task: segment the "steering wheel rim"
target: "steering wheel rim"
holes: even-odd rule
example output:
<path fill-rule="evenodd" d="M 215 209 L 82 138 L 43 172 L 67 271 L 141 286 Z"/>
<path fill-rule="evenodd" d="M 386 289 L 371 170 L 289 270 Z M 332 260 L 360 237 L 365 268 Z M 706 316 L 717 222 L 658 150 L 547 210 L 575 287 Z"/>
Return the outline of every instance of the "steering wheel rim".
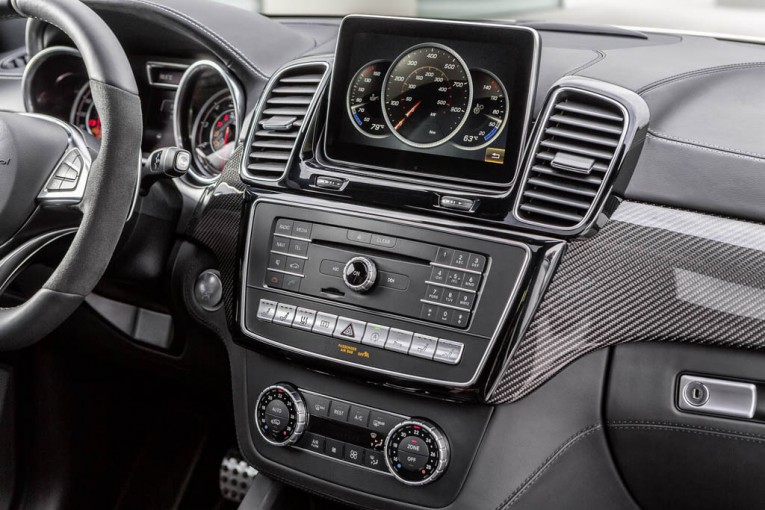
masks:
<path fill-rule="evenodd" d="M 87 70 L 93 99 L 101 119 L 103 132 L 99 154 L 90 167 L 86 186 L 79 207 L 82 212 L 81 224 L 63 260 L 40 290 L 24 303 L 12 308 L 0 308 L 0 351 L 23 348 L 46 336 L 71 315 L 102 277 L 113 254 L 131 207 L 137 185 L 142 133 L 141 107 L 136 84 L 128 59 L 115 35 L 97 14 L 78 0 L 0 0 L 0 19 L 16 16 L 39 19 L 58 27 L 70 37 L 81 54 Z"/>

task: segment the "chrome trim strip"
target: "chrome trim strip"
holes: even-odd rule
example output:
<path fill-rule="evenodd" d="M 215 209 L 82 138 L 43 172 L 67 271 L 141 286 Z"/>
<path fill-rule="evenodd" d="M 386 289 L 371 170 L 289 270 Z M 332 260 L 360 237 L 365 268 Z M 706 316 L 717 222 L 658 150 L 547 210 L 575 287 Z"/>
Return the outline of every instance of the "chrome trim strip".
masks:
<path fill-rule="evenodd" d="M 428 300 L 423 298 L 424 299 L 420 299 L 420 302 L 432 305 L 451 309 L 466 312 L 470 314 L 471 310 L 452 305 L 437 302 Z M 439 323 L 434 323 L 437 324 Z"/>
<path fill-rule="evenodd" d="M 453 290 L 464 292 L 477 295 L 478 293 L 476 290 L 466 289 L 442 283 L 430 281 L 429 279 L 424 282 L 428 285 L 431 285 L 446 288 Z"/>
<path fill-rule="evenodd" d="M 274 183 L 281 181 L 287 174 L 294 160 L 297 149 L 307 130 L 318 104 L 324 93 L 330 72 L 330 65 L 324 61 L 307 59 L 309 60 L 297 60 L 287 64 L 275 72 L 267 84 L 255 108 L 247 134 L 240 170 L 240 176 L 244 182 L 249 183 L 267 182 Z M 303 122 L 299 129 L 289 157 L 285 164 L 285 171 L 280 177 L 268 179 L 254 176 L 248 172 L 247 167 L 253 138 L 258 129 L 258 124 L 262 116 L 262 112 L 273 89 L 278 83 L 281 75 L 290 70 L 306 66 L 324 66 L 324 72 L 306 112 Z"/>
<path fill-rule="evenodd" d="M 174 101 L 173 128 L 174 137 L 176 146 L 190 151 L 190 145 L 184 142 L 181 132 L 181 104 L 187 93 L 186 89 L 194 75 L 207 69 L 211 69 L 219 75 L 223 80 L 231 95 L 234 105 L 236 116 L 237 140 L 240 136 L 245 114 L 245 95 L 243 89 L 227 69 L 212 60 L 200 60 L 189 66 L 184 73 L 178 86 Z M 206 186 L 219 181 L 220 175 L 211 177 L 202 175 L 197 166 L 196 159 L 189 170 L 182 179 L 188 184 L 195 186 Z"/>
<path fill-rule="evenodd" d="M 540 120 L 537 124 L 533 142 L 528 146 L 523 176 L 521 180 L 513 209 L 513 217 L 522 224 L 538 226 L 562 232 L 571 232 L 591 223 L 597 218 L 596 210 L 603 207 L 603 200 L 606 190 L 610 190 L 609 181 L 618 163 L 622 160 L 627 148 L 624 145 L 632 120 L 627 108 L 619 102 L 612 98 L 592 90 L 585 89 L 578 84 L 567 85 L 566 80 L 562 79 L 553 86 L 553 91 L 547 99 L 544 111 L 540 116 Z M 549 224 L 523 219 L 519 212 L 521 201 L 527 186 L 528 179 L 535 161 L 538 147 L 558 98 L 563 92 L 574 92 L 591 96 L 607 101 L 617 106 L 621 111 L 624 117 L 621 135 L 616 149 L 596 195 L 582 220 L 572 227 L 559 227 Z M 595 85 L 598 81 L 591 80 Z"/>
<path fill-rule="evenodd" d="M 243 334 L 260 342 L 307 356 L 397 377 L 403 379 L 450 387 L 469 387 L 477 381 L 485 366 L 489 355 L 499 338 L 501 330 L 508 318 L 511 308 L 517 297 L 520 284 L 528 269 L 532 251 L 525 243 L 497 238 L 481 234 L 468 233 L 467 224 L 451 221 L 448 226 L 423 225 L 417 216 L 401 212 L 397 218 L 387 217 L 388 211 L 364 207 L 353 211 L 338 209 L 332 206 L 301 203 L 299 197 L 289 197 L 295 202 L 286 199 L 257 198 L 250 207 L 245 250 L 241 274 L 246 278 L 249 262 L 251 241 L 255 211 L 258 204 L 265 203 L 330 212 L 348 216 L 368 218 L 371 213 L 377 219 L 388 222 L 430 230 L 517 247 L 525 250 L 523 266 L 513 285 L 508 301 L 473 375 L 468 381 L 452 381 L 444 379 L 434 379 L 362 365 L 293 347 L 255 334 L 246 329 L 245 314 L 247 307 L 246 294 L 249 287 L 244 279 L 241 283 L 240 308 L 240 327 Z M 487 277 L 492 265 L 492 261 L 488 261 Z M 334 306 L 339 306 L 336 302 L 328 301 Z M 362 210 L 370 211 L 365 215 Z"/>
<path fill-rule="evenodd" d="M 531 33 L 534 40 L 533 57 L 527 103 L 521 141 L 519 145 L 519 155 L 512 180 L 507 183 L 478 183 L 471 179 L 450 178 L 439 181 L 439 186 L 433 186 L 433 180 L 404 177 L 396 174 L 396 169 L 388 169 L 332 159 L 327 156 L 326 147 L 326 135 L 322 149 L 323 157 L 331 162 L 345 164 L 355 167 L 350 169 L 338 168 L 333 169 L 340 176 L 347 178 L 348 174 L 359 174 L 363 176 L 379 177 L 386 180 L 394 180 L 421 185 L 431 191 L 453 193 L 455 188 L 461 191 L 468 189 L 500 196 L 508 196 L 516 183 L 527 148 L 529 126 L 532 120 L 534 103 L 537 89 L 541 50 L 541 38 L 535 29 L 528 27 L 516 25 L 506 25 L 495 23 L 459 21 L 376 15 L 348 15 L 340 22 L 339 33 L 347 19 L 358 18 L 392 19 L 396 20 L 438 23 L 452 25 L 466 25 L 479 29 L 483 27 L 492 27 L 515 30 L 522 30 Z M 338 39 L 333 58 L 337 55 Z M 330 92 L 334 82 L 330 81 Z M 375 172 L 376 168 L 383 172 Z M 497 193 L 492 193 L 495 188 Z"/>

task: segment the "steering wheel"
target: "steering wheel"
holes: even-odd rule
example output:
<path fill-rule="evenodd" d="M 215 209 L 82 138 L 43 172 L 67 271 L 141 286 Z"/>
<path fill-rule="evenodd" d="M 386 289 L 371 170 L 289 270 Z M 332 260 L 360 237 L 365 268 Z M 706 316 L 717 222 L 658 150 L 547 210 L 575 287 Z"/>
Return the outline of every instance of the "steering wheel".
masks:
<path fill-rule="evenodd" d="M 102 277 L 112 256 L 134 200 L 138 177 L 142 131 L 141 106 L 134 77 L 128 60 L 118 40 L 101 18 L 79 0 L 0 0 L 0 19 L 15 17 L 37 18 L 58 27 L 70 37 L 82 55 L 88 74 L 93 99 L 102 122 L 102 142 L 97 156 L 93 163 L 78 130 L 50 117 L 18 113 L 0 112 L 0 248 L 9 245 L 39 205 L 67 204 L 81 209 L 82 220 L 66 255 L 42 288 L 23 304 L 12 308 L 0 308 L 0 351 L 25 347 L 49 334 L 73 313 Z"/>

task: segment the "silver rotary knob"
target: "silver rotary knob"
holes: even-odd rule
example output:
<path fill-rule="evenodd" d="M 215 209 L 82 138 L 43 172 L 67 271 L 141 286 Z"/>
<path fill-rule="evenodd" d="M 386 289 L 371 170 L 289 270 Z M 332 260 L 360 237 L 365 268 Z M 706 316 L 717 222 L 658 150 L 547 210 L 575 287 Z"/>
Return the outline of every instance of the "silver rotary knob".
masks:
<path fill-rule="evenodd" d="M 418 486 L 429 484 L 441 476 L 448 467 L 450 452 L 449 444 L 445 435 L 437 426 L 426 420 L 413 419 L 399 424 L 390 431 L 386 439 L 384 449 L 387 466 L 396 479 L 407 485 Z"/>
<path fill-rule="evenodd" d="M 377 269 L 375 264 L 370 258 L 359 256 L 349 260 L 346 265 L 343 272 L 343 280 L 347 287 L 353 291 L 362 293 L 366 292 L 372 288 L 376 282 L 377 278 Z"/>
<path fill-rule="evenodd" d="M 255 418 L 258 430 L 261 436 L 269 443 L 276 446 L 286 446 L 296 443 L 300 438 L 307 426 L 308 414 L 302 397 L 296 388 L 288 384 L 278 384 L 265 388 L 258 397 L 255 412 Z"/>

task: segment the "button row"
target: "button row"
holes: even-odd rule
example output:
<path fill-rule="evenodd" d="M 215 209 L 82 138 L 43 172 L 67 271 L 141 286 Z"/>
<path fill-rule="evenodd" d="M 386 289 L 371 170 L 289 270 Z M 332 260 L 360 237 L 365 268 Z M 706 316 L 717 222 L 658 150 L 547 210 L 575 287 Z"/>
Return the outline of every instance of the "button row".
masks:
<path fill-rule="evenodd" d="M 332 400 L 326 397 L 305 392 L 304 397 L 310 415 L 321 418 L 327 418 L 331 420 L 346 423 L 365 428 L 384 436 L 397 425 L 402 422 L 404 418 L 366 407 L 341 401 Z"/>
<path fill-rule="evenodd" d="M 313 224 L 311 223 L 281 218 L 276 220 L 273 239 L 266 274 L 266 284 L 270 287 L 299 292 L 304 274 L 304 270 Z"/>
<path fill-rule="evenodd" d="M 468 291 L 477 292 L 481 279 L 481 275 L 458 270 L 450 269 L 438 266 L 433 266 L 429 282 L 440 285 L 444 285 L 464 289 Z"/>
<path fill-rule="evenodd" d="M 370 323 L 335 315 L 268 300 L 260 299 L 257 315 L 259 320 L 270 322 L 362 344 L 443 363 L 455 365 L 460 362 L 464 345 L 460 343 L 408 331 Z M 449 324 L 453 319 L 453 314 L 448 313 Z"/>
<path fill-rule="evenodd" d="M 445 306 L 439 306 L 428 302 L 424 302 L 421 307 L 420 318 L 429 321 L 461 328 L 467 327 L 471 314 L 469 311 L 450 308 Z"/>
<path fill-rule="evenodd" d="M 447 287 L 443 287 L 432 284 L 427 285 L 425 300 L 432 303 L 442 304 L 462 309 L 466 311 L 472 310 L 476 294 L 472 292 L 460 291 Z"/>
<path fill-rule="evenodd" d="M 434 262 L 441 265 L 473 271 L 479 273 L 483 273 L 486 263 L 486 257 L 482 255 L 449 248 L 439 247 Z"/>
<path fill-rule="evenodd" d="M 347 239 L 356 243 L 367 244 L 384 248 L 392 248 L 396 246 L 397 242 L 397 238 L 386 235 L 354 230 L 347 230 Z"/>
<path fill-rule="evenodd" d="M 354 464 L 385 472 L 388 471 L 382 452 L 361 447 L 353 444 L 340 441 L 312 433 L 305 433 L 297 444 L 298 447 L 337 459 Z"/>

